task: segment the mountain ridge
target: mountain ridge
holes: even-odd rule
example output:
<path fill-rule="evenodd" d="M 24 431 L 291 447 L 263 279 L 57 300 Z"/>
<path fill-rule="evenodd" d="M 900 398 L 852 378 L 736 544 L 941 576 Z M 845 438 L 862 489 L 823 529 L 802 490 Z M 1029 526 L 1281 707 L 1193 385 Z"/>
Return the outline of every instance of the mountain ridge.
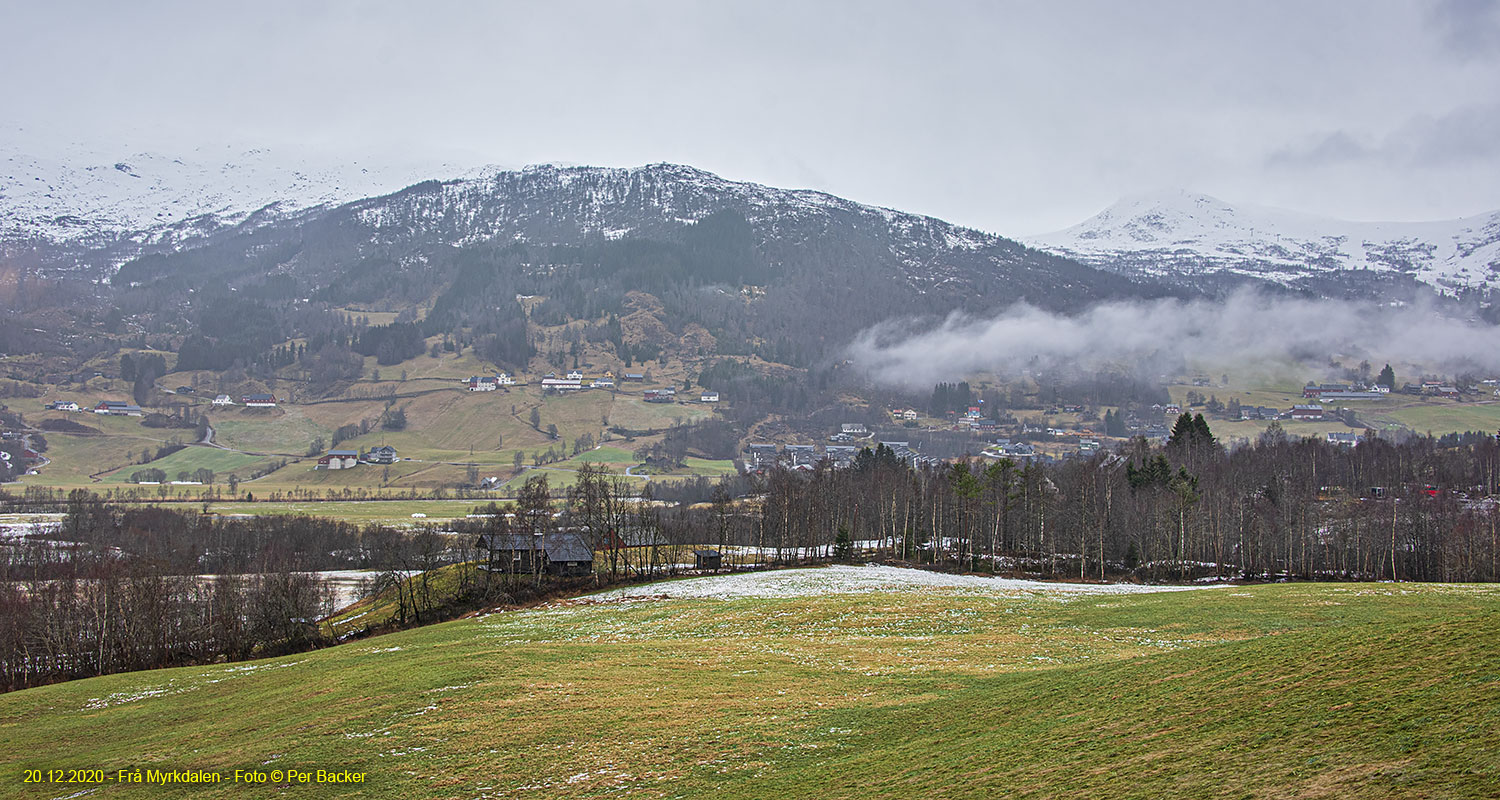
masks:
<path fill-rule="evenodd" d="M 1255 205 L 1229 203 L 1210 196 L 1181 190 L 1128 196 L 1081 223 L 1052 233 L 1022 238 L 1029 245 L 1125 275 L 1177 279 L 1196 276 L 1230 276 L 1294 287 L 1308 280 L 1357 272 L 1412 279 L 1445 294 L 1500 286 L 1500 210 L 1456 219 L 1421 222 L 1368 222 L 1350 221 Z"/>

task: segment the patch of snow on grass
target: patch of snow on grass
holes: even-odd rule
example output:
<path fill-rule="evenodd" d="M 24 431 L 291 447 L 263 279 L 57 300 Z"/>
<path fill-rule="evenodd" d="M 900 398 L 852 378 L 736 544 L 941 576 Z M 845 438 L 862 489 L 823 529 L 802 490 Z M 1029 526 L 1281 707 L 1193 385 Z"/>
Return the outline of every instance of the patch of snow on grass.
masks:
<path fill-rule="evenodd" d="M 84 709 L 102 709 L 150 698 L 182 693 L 186 689 L 174 687 L 170 682 L 167 686 L 143 688 L 132 692 L 116 692 L 101 698 L 90 698 L 85 704 Z"/>
<path fill-rule="evenodd" d="M 1206 589 L 1202 586 L 1153 586 L 1134 584 L 1087 584 L 1050 582 L 942 573 L 916 569 L 875 565 L 858 566 L 836 565 L 827 567 L 733 574 L 663 582 L 612 590 L 577 599 L 576 603 L 623 602 L 662 599 L 716 599 L 801 597 L 837 594 L 859 594 L 890 591 L 939 589 L 1005 595 L 1026 594 L 1101 595 Z"/>

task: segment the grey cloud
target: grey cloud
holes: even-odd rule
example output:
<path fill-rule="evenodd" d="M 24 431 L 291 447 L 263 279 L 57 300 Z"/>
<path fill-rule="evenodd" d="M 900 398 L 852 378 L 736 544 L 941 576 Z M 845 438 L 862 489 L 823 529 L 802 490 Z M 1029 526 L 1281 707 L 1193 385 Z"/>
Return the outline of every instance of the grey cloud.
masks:
<path fill-rule="evenodd" d="M 1234 365 L 1234 370 L 1271 370 L 1293 359 L 1323 364 L 1330 355 L 1431 366 L 1500 368 L 1500 327 L 1475 324 L 1444 316 L 1425 306 L 1384 307 L 1366 303 L 1278 298 L 1243 291 L 1223 301 L 1106 302 L 1069 317 L 1022 303 L 988 319 L 955 314 L 936 327 L 923 330 L 910 321 L 883 323 L 858 335 L 847 353 L 856 366 L 878 383 L 919 388 L 980 373 L 1011 374 L 1030 364 L 1069 365 L 1088 370 L 1115 368 L 1133 372 L 1146 364 L 1193 362 L 1210 366 Z"/>
<path fill-rule="evenodd" d="M 1434 119 L 1419 118 L 1411 121 L 1393 135 L 1389 147 L 1406 158 L 1409 163 L 1419 166 L 1434 166 L 1500 157 L 1500 104 L 1494 105 L 1464 107 Z"/>
<path fill-rule="evenodd" d="M 1500 57 L 1500 0 L 1440 0 L 1431 7 L 1428 16 L 1428 24 L 1437 34 L 1441 43 L 1453 54 L 1463 59 Z"/>
<path fill-rule="evenodd" d="M 1264 162 L 1271 168 L 1319 168 L 1354 163 L 1372 168 L 1441 167 L 1500 159 L 1500 104 L 1462 106 L 1440 116 L 1419 115 L 1412 117 L 1373 145 L 1367 145 L 1348 131 L 1340 130 L 1325 134 L 1308 143 L 1286 146 L 1271 153 Z"/>
<path fill-rule="evenodd" d="M 1336 131 L 1318 138 L 1310 144 L 1288 146 L 1274 152 L 1267 158 L 1268 165 L 1275 167 L 1319 167 L 1366 158 L 1371 155 L 1371 150 L 1344 131 Z"/>

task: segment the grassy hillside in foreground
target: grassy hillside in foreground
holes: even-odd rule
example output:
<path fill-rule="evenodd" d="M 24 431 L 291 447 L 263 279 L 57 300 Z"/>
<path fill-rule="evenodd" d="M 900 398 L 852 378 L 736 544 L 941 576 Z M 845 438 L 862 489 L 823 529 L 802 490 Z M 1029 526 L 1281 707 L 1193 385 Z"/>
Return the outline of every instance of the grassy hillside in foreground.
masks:
<path fill-rule="evenodd" d="M 83 787 L 21 785 L 22 768 L 67 766 L 199 769 L 349 769 L 370 773 L 363 786 L 293 786 L 291 796 L 442 797 L 1283 797 L 1495 797 L 1500 782 L 1500 586 L 1379 585 L 1263 585 L 1170 593 L 1065 597 L 1043 591 L 978 591 L 927 587 L 801 597 L 573 602 L 464 620 L 280 659 L 104 677 L 0 696 L 0 749 L 6 797 L 56 797 Z M 246 786 L 104 786 L 89 797 L 241 796 Z"/>

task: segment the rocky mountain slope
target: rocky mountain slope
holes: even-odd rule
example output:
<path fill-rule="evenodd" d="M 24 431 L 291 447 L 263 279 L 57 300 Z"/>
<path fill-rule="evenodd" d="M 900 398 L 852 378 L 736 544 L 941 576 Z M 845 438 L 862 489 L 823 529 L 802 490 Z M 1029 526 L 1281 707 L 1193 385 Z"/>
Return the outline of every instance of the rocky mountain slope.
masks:
<path fill-rule="evenodd" d="M 1027 244 L 1125 275 L 1155 277 L 1176 282 L 1217 278 L 1259 280 L 1287 286 L 1307 286 L 1323 280 L 1412 280 L 1449 294 L 1472 288 L 1487 289 L 1500 285 L 1500 212 L 1453 220 L 1430 222 L 1354 222 L 1317 217 L 1273 208 L 1230 204 L 1208 196 L 1181 192 L 1169 192 L 1126 198 L 1088 220 L 1065 230 L 1026 239 Z"/>
<path fill-rule="evenodd" d="M 684 165 L 658 164 L 634 168 L 532 167 L 443 182 L 427 181 L 387 196 L 368 198 L 226 233 L 206 246 L 163 248 L 163 254 L 127 264 L 121 276 L 134 282 L 172 276 L 192 280 L 212 274 L 229 282 L 253 282 L 269 274 L 290 276 L 310 291 L 331 284 L 377 283 L 376 276 L 418 280 L 430 289 L 451 278 L 450 262 L 455 252 L 475 253 L 517 246 L 529 249 L 528 259 L 593 257 L 546 251 L 556 247 L 595 248 L 632 241 L 678 242 L 688 228 L 716 215 L 729 215 L 747 224 L 758 275 L 778 277 L 776 289 L 798 286 L 829 297 L 880 295 L 879 307 L 886 314 L 944 312 L 957 308 L 985 308 L 1025 298 L 1048 306 L 1068 306 L 1139 290 L 1129 280 L 1029 248 L 1012 240 L 922 216 L 859 204 L 820 192 L 781 189 L 733 181 Z M 691 263 L 683 277 L 699 284 L 716 282 L 710 274 L 693 276 Z M 552 271 L 557 265 L 531 265 L 529 271 Z M 362 303 L 383 299 L 364 295 Z"/>

